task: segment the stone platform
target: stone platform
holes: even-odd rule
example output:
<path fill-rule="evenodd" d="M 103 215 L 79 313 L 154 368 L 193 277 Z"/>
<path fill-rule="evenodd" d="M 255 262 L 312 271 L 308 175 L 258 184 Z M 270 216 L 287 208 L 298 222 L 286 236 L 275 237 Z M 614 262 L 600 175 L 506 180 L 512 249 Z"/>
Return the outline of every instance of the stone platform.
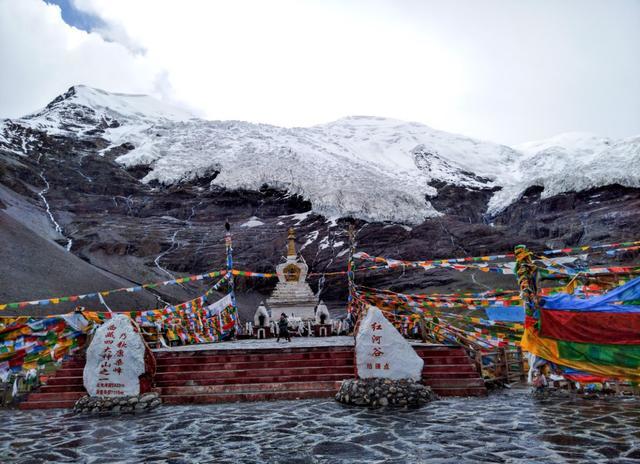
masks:
<path fill-rule="evenodd" d="M 291 342 L 281 341 L 277 343 L 276 338 L 268 339 L 248 339 L 232 341 L 226 341 L 222 343 L 213 343 L 193 345 L 188 345 L 155 349 L 153 353 L 165 353 L 183 351 L 197 351 L 246 350 L 267 349 L 282 350 L 294 348 L 310 348 L 340 346 L 354 346 L 354 338 L 349 336 L 335 336 L 331 337 L 292 337 Z"/>
<path fill-rule="evenodd" d="M 336 394 L 342 380 L 354 377 L 354 339 L 350 337 L 293 338 L 291 342 L 255 339 L 211 344 L 184 346 L 154 350 L 157 366 L 154 389 L 166 404 L 221 403 L 226 402 L 316 398 L 329 398 Z M 486 389 L 472 361 L 461 347 L 413 343 L 413 347 L 424 360 L 422 379 L 438 396 L 486 396 Z M 71 408 L 76 400 L 85 394 L 82 379 L 84 359 L 79 356 L 65 361 L 62 366 L 38 391 L 34 392 L 20 405 L 20 409 Z"/>

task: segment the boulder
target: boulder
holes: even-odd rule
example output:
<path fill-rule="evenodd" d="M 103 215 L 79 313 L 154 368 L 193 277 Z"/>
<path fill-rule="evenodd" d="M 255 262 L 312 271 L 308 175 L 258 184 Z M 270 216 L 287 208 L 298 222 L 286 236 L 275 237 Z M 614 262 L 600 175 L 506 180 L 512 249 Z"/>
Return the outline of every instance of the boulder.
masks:
<path fill-rule="evenodd" d="M 149 357 L 148 350 L 141 336 L 135 329 L 130 319 L 123 314 L 114 314 L 112 318 L 98 328 L 87 350 L 85 367 L 83 374 L 84 385 L 90 396 L 109 397 L 135 396 L 141 393 L 140 377 L 145 375 L 147 368 L 152 368 L 149 358 L 145 364 L 145 357 Z"/>
<path fill-rule="evenodd" d="M 356 338 L 356 357 L 358 377 L 362 379 L 375 378 L 380 378 L 396 380 L 405 379 L 420 381 L 424 362 L 407 341 L 387 319 L 377 307 L 370 306 L 365 317 L 360 323 L 359 329 Z"/>

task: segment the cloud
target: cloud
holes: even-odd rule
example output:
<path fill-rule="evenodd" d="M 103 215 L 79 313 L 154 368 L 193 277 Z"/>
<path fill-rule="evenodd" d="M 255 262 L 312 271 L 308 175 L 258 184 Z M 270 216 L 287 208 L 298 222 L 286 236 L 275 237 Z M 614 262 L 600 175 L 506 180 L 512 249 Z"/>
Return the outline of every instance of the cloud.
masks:
<path fill-rule="evenodd" d="M 425 121 L 423 111 L 407 111 L 407 106 L 427 108 L 445 117 L 465 89 L 467 78 L 461 62 L 434 38 L 402 25 L 357 8 L 341 7 L 332 2 L 278 1 L 274 2 L 252 1 L 214 2 L 204 1 L 176 2 L 138 1 L 134 2 L 75 0 L 75 5 L 98 16 L 114 30 L 105 32 L 111 37 L 126 32 L 126 43 L 133 43 L 147 51 L 148 56 L 165 69 L 178 99 L 200 107 L 210 119 L 237 119 L 291 126 L 324 123 L 350 114 L 373 114 Z"/>
<path fill-rule="evenodd" d="M 169 91 L 165 71 L 141 53 L 134 53 L 120 43 L 107 41 L 97 33 L 88 33 L 67 25 L 62 19 L 59 6 L 44 3 L 40 0 L 0 0 L 0 117 L 18 117 L 40 109 L 56 96 L 74 84 L 82 84 L 114 91 L 151 94 L 161 96 Z"/>
<path fill-rule="evenodd" d="M 87 35 L 62 24 L 56 9 L 31 0 L 0 3 L 7 13 L 0 16 L 0 38 L 16 43 L 16 51 L 0 50 L 12 58 L 10 71 L 0 73 L 0 85 L 10 81 L 19 91 L 0 90 L 15 100 L 0 109 L 24 107 L 41 100 L 40 106 L 73 83 L 84 83 L 115 91 L 132 91 L 150 93 L 184 103 L 212 119 L 235 119 L 289 126 L 317 125 L 349 115 L 374 115 L 422 122 L 436 128 L 506 143 L 545 138 L 561 132 L 584 131 L 614 137 L 640 134 L 640 2 L 633 0 L 602 1 L 594 0 L 517 0 L 461 0 L 454 2 L 418 0 L 230 0 L 71 0 L 76 7 L 100 19 L 100 26 Z M 71 36 L 82 45 L 70 53 L 66 48 Z"/>

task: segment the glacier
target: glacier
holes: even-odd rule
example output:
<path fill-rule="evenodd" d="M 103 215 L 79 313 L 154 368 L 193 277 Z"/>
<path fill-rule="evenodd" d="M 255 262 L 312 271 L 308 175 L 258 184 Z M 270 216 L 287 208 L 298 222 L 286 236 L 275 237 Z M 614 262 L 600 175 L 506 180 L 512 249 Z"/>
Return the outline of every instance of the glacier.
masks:
<path fill-rule="evenodd" d="M 22 118 L 0 122 L 0 147 L 9 148 L 9 124 L 20 125 L 55 135 L 73 133 L 79 137 L 95 137 L 97 133 L 108 143 L 99 153 L 106 156 L 115 147 L 125 144 L 133 148 L 115 159 L 125 168 L 148 167 L 148 172 L 142 181 L 151 185 L 170 185 L 215 175 L 210 183 L 223 188 L 257 190 L 264 186 L 280 189 L 303 197 L 311 202 L 313 211 L 330 218 L 351 216 L 369 221 L 386 221 L 405 224 L 415 224 L 440 214 L 428 200 L 438 195 L 436 182 L 444 182 L 470 189 L 495 189 L 486 213 L 496 214 L 515 201 L 531 186 L 542 186 L 544 197 L 617 183 L 629 187 L 640 187 L 640 136 L 617 140 L 584 133 L 567 133 L 543 141 L 531 142 L 512 147 L 437 130 L 423 124 L 370 116 L 354 116 L 311 127 L 282 127 L 238 121 L 214 121 L 201 119 L 191 112 L 144 95 L 117 94 L 84 86 L 74 86 L 40 111 Z M 23 142 L 25 157 L 29 140 Z"/>

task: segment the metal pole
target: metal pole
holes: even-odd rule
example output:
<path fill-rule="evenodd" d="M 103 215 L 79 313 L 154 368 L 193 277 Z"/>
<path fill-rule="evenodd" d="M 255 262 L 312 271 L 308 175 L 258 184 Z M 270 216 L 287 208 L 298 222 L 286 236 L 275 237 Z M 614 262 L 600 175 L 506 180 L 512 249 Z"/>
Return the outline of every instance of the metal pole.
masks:
<path fill-rule="evenodd" d="M 515 270 L 517 275 L 520 294 L 525 310 L 525 319 L 523 341 L 525 340 L 529 331 L 536 331 L 538 328 L 539 308 L 538 291 L 538 278 L 537 269 L 532 259 L 532 254 L 525 245 L 519 245 L 514 248 L 516 262 L 516 266 Z"/>
<path fill-rule="evenodd" d="M 350 224 L 348 230 L 349 242 L 350 244 L 347 265 L 348 289 L 348 294 L 347 309 L 348 313 L 352 315 L 353 320 L 354 299 L 355 293 L 355 286 L 354 277 L 355 265 L 353 260 L 353 256 L 355 253 L 355 229 L 353 224 Z"/>
<path fill-rule="evenodd" d="M 227 219 L 225 223 L 225 243 L 227 267 L 229 293 L 231 297 L 235 315 L 234 326 L 235 335 L 237 336 L 238 330 L 239 317 L 235 293 L 235 285 L 233 271 L 233 252 L 231 228 L 230 224 Z"/>
<path fill-rule="evenodd" d="M 355 297 L 354 268 L 353 256 L 355 252 L 355 229 L 353 224 L 350 224 L 348 230 L 349 241 L 350 245 L 347 266 L 348 288 L 348 295 L 347 310 L 351 318 L 351 321 L 354 322 L 355 313 L 354 309 L 355 303 L 354 299 Z M 354 377 L 358 378 L 357 356 L 356 355 L 357 346 L 354 343 L 354 352 L 353 356 L 354 364 Z M 353 335 L 355 340 L 357 333 L 357 329 L 360 322 L 359 317 L 357 323 L 354 324 Z"/>
<path fill-rule="evenodd" d="M 427 325 L 425 319 L 424 312 L 420 312 L 420 324 L 421 336 L 423 343 L 427 343 Z"/>

